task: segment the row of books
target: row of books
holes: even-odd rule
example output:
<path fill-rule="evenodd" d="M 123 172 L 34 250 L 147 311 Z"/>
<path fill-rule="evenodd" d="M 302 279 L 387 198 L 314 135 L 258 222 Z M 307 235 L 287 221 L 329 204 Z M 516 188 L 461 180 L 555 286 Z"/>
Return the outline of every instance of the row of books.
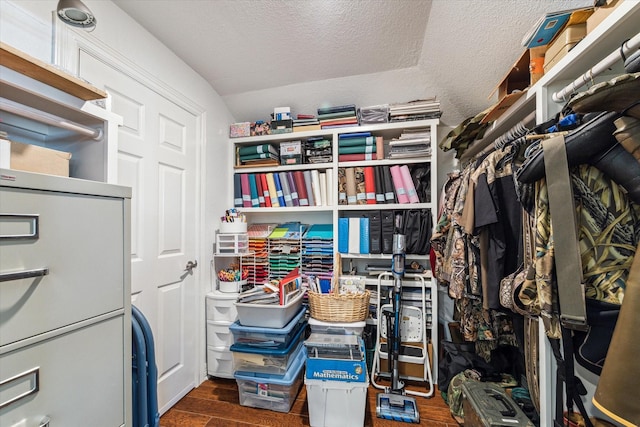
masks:
<path fill-rule="evenodd" d="M 338 169 L 338 204 L 346 205 L 396 203 L 403 204 L 427 202 L 421 199 L 416 190 L 416 185 L 407 165 L 382 166 L 347 167 Z"/>
<path fill-rule="evenodd" d="M 435 97 L 429 99 L 412 101 L 408 102 L 391 104 L 389 108 L 389 112 L 390 122 L 421 120 L 432 119 L 441 117 L 440 102 Z"/>
<path fill-rule="evenodd" d="M 417 128 L 415 129 L 403 130 L 400 136 L 389 141 L 389 150 L 388 157 L 391 159 L 404 158 L 431 157 L 431 133 L 429 128 Z"/>
<path fill-rule="evenodd" d="M 344 105 L 332 107 L 322 107 L 317 109 L 319 123 L 322 129 L 326 129 L 340 127 L 359 125 L 356 108 L 354 104 L 349 105 Z"/>
<path fill-rule="evenodd" d="M 393 254 L 393 235 L 397 231 L 406 236 L 406 253 L 423 255 L 428 253 L 432 229 L 431 213 L 429 209 L 410 209 L 401 211 L 383 210 L 350 211 L 344 212 L 338 220 L 338 236 L 337 240 L 339 253 L 362 254 Z"/>
<path fill-rule="evenodd" d="M 370 160 L 380 160 L 384 158 L 384 142 L 382 136 L 375 136 L 370 132 L 359 132 L 353 133 L 339 134 L 338 141 L 338 160 L 341 162 Z"/>
<path fill-rule="evenodd" d="M 261 145 L 245 146 L 237 148 L 236 155 L 238 161 L 240 165 L 263 165 L 267 162 L 269 164 L 275 162 L 276 165 L 279 161 L 279 154 L 277 148 L 272 144 L 259 144 Z"/>
<path fill-rule="evenodd" d="M 257 173 L 234 173 L 234 207 L 274 207 L 315 206 L 330 206 L 334 200 L 332 192 L 333 173 L 332 169 L 320 170 L 315 170 Z"/>

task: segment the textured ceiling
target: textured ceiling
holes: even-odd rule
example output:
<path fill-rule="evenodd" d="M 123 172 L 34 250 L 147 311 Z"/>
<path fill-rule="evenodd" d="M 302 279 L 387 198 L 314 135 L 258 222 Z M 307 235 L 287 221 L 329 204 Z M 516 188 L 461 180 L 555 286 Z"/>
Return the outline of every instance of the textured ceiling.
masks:
<path fill-rule="evenodd" d="M 485 109 L 496 100 L 487 98 L 499 80 L 525 49 L 520 44 L 523 35 L 544 12 L 593 4 L 592 0 L 253 0 L 113 0 L 116 4 L 154 35 L 211 84 L 222 97 L 238 122 L 265 119 L 275 106 L 291 106 L 294 113 L 313 113 L 318 106 L 351 103 L 364 106 L 436 96 L 442 102 L 443 122 L 453 126 Z"/>

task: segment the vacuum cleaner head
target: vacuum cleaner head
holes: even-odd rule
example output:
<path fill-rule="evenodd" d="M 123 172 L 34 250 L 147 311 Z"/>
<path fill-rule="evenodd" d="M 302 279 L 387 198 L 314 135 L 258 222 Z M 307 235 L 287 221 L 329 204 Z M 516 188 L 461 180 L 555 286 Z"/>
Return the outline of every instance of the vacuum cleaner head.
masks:
<path fill-rule="evenodd" d="M 400 394 L 386 393 L 378 393 L 377 398 L 376 413 L 378 418 L 381 418 L 396 421 L 419 424 L 420 422 L 419 412 L 414 398 Z"/>

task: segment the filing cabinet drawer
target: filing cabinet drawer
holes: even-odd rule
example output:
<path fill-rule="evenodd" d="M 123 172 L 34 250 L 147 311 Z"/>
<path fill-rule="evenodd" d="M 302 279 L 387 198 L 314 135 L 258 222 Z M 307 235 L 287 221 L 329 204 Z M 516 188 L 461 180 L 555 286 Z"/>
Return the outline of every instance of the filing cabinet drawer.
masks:
<path fill-rule="evenodd" d="M 0 356 L 0 426 L 22 425 L 37 426 L 44 417 L 50 417 L 50 426 L 83 426 L 112 427 L 125 425 L 125 406 L 123 394 L 125 369 L 130 371 L 131 365 L 125 367 L 123 355 L 123 315 L 1 355 Z"/>
<path fill-rule="evenodd" d="M 0 346 L 122 308 L 125 301 L 123 199 L 16 188 L 0 187 L 0 314 Z M 41 272 L 39 277 L 20 278 L 21 273 L 33 270 Z"/>

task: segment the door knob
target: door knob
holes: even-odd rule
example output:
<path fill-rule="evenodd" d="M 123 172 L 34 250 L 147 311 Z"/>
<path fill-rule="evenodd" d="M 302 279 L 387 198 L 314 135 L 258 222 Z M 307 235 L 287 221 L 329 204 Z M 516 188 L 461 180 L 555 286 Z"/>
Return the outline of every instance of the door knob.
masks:
<path fill-rule="evenodd" d="M 192 268 L 196 268 L 198 264 L 196 259 L 196 261 L 188 261 L 186 267 L 184 271 L 186 271 L 190 272 L 194 269 Z"/>

